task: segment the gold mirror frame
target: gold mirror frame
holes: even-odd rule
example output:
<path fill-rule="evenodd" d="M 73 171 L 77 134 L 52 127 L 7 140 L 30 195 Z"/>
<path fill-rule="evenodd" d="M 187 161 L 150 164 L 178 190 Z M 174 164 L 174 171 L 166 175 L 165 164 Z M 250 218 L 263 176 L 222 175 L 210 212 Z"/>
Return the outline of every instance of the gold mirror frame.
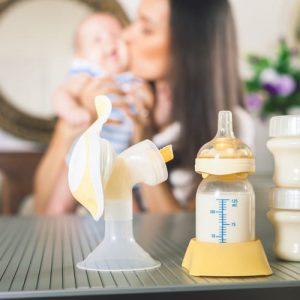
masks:
<path fill-rule="evenodd" d="M 48 119 L 36 117 L 26 113 L 15 107 L 4 95 L 0 90 L 0 128 L 16 136 L 24 139 L 42 143 L 48 143 L 53 132 L 56 121 L 56 118 L 52 118 Z M 83 3 L 95 11 L 99 11 L 108 12 L 116 16 L 120 20 L 123 25 L 128 25 L 129 20 L 125 12 L 119 3 L 115 0 L 68 0 Z M 18 3 L 31 0 L 0 0 L 0 17 L 10 8 Z"/>

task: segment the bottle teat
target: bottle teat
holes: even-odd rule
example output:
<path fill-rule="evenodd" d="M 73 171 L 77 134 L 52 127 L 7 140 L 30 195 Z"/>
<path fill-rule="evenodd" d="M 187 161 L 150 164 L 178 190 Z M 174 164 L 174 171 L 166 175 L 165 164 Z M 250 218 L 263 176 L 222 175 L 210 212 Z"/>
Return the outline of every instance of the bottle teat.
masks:
<path fill-rule="evenodd" d="M 218 117 L 218 128 L 216 136 L 209 142 L 202 146 L 197 155 L 195 169 L 197 173 L 204 174 L 209 174 L 222 175 L 238 173 L 253 173 L 255 170 L 255 163 L 251 149 L 234 135 L 233 128 L 232 115 L 231 111 L 220 111 Z"/>
<path fill-rule="evenodd" d="M 218 129 L 217 133 L 216 138 L 224 138 L 228 137 L 233 138 L 235 137 L 233 132 L 232 119 L 232 113 L 229 111 L 220 111 L 218 115 Z"/>

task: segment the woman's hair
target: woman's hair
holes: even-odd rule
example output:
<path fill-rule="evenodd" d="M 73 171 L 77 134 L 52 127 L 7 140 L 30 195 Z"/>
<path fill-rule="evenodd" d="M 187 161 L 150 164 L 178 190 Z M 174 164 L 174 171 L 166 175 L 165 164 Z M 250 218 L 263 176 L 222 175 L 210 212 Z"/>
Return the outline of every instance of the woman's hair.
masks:
<path fill-rule="evenodd" d="M 170 82 L 173 100 L 173 119 L 179 121 L 182 127 L 177 150 L 182 164 L 188 167 L 192 166 L 198 150 L 202 145 L 212 139 L 216 132 L 218 110 L 229 110 L 238 105 L 242 105 L 242 86 L 239 78 L 238 67 L 238 55 L 234 21 L 228 0 L 210 0 L 206 1 L 198 0 L 170 0 L 170 39 L 171 59 Z"/>

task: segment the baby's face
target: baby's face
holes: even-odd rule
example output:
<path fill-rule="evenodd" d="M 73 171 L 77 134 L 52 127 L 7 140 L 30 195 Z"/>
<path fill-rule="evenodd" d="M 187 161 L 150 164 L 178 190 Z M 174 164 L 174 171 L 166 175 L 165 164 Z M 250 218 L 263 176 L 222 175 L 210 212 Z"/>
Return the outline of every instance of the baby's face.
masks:
<path fill-rule="evenodd" d="M 125 71 L 127 64 L 127 57 L 125 45 L 123 45 L 121 40 L 122 28 L 121 24 L 115 17 L 102 14 L 92 16 L 85 21 L 84 22 L 79 29 L 78 34 L 78 51 L 77 55 L 102 69 L 103 70 L 109 73 L 116 73 Z"/>

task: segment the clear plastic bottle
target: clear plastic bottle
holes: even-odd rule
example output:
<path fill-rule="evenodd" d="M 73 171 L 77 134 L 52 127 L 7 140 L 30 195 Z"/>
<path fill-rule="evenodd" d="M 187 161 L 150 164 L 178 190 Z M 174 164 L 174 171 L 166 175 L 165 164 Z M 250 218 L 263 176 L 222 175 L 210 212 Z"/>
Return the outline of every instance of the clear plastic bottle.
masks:
<path fill-rule="evenodd" d="M 294 188 L 300 188 L 300 115 L 288 115 L 284 116 L 271 117 L 270 123 L 269 134 L 271 138 L 267 143 L 268 148 L 274 157 L 275 169 L 274 167 L 273 181 L 277 187 Z"/>
<path fill-rule="evenodd" d="M 196 239 L 204 242 L 229 243 L 249 241 L 255 239 L 255 199 L 253 189 L 247 178 L 247 174 L 242 174 L 228 175 L 218 176 L 212 175 L 203 180 L 198 187 L 196 199 Z"/>
<path fill-rule="evenodd" d="M 281 259 L 291 261 L 300 261 L 300 189 L 284 188 L 277 188 L 275 187 L 271 189 L 269 196 L 269 203 L 270 209 L 267 214 L 268 218 L 274 227 L 275 237 L 273 249 L 276 256 Z"/>
<path fill-rule="evenodd" d="M 255 239 L 255 195 L 252 187 L 247 178 L 250 173 L 254 172 L 255 167 L 252 153 L 248 146 L 235 137 L 232 128 L 232 116 L 230 111 L 220 111 L 219 116 L 218 131 L 215 138 L 200 149 L 197 156 L 195 170 L 204 177 L 198 188 L 196 196 L 196 239 L 203 242 L 226 243 L 233 243 L 251 241 Z"/>

